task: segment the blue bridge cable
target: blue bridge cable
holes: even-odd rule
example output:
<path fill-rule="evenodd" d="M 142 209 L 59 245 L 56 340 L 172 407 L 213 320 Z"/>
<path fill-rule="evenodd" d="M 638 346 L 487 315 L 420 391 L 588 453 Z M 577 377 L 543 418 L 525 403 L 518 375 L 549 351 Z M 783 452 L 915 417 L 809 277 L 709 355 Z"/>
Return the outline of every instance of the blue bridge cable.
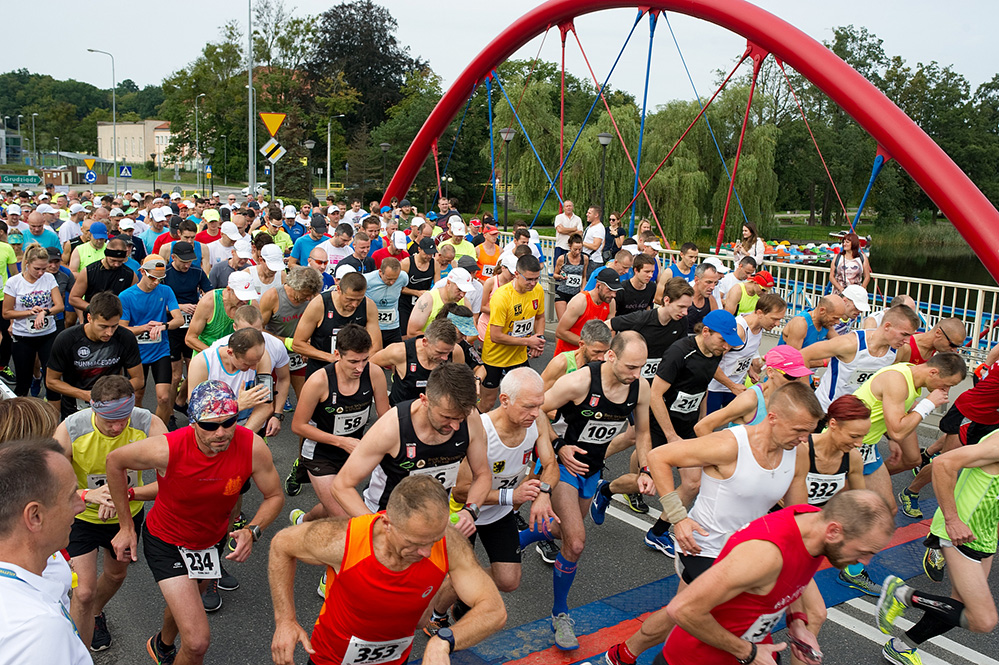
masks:
<path fill-rule="evenodd" d="M 477 91 L 478 83 L 476 83 L 466 105 L 462 116 L 445 164 L 442 173 L 446 173 L 454 151 L 468 111 L 472 100 Z M 439 189 L 438 189 L 427 212 L 432 211 L 437 202 L 437 198 L 439 195 Z"/>
<path fill-rule="evenodd" d="M 657 23 L 655 11 L 649 11 L 650 32 L 644 88 L 643 101 L 635 169 L 635 177 L 633 191 L 633 200 L 637 200 L 640 181 L 640 170 L 644 132 L 647 110 L 648 93 L 655 28 Z M 634 235 L 636 206 L 632 204 L 630 212 L 629 236 Z"/>
<path fill-rule="evenodd" d="M 495 184 L 495 178 L 496 168 L 494 144 L 494 123 L 492 102 L 491 97 L 492 77 L 487 75 L 486 81 L 488 112 L 491 168 L 491 172 L 493 199 L 493 220 L 498 219 L 498 215 L 497 194 Z"/>
<path fill-rule="evenodd" d="M 696 97 L 700 108 L 703 110 L 704 107 L 691 75 L 688 68 L 674 32 L 670 24 L 666 11 L 661 13 L 665 20 L 670 32 L 683 66 Z M 707 126 L 724 170 L 728 179 L 731 180 L 731 176 L 713 129 L 706 113 L 703 117 Z M 738 205 L 745 221 L 749 221 L 744 209 L 736 188 L 733 184 L 733 191 Z"/>
<path fill-rule="evenodd" d="M 639 22 L 644 12 L 639 10 L 634 23 L 611 68 L 603 83 L 600 87 L 588 112 L 570 148 L 560 166 L 556 174 L 556 178 L 561 174 L 569 158 L 598 102 L 601 98 L 613 73 Z M 553 182 L 549 179 L 551 183 L 549 189 L 540 205 L 530 226 L 532 229 L 547 199 L 555 188 Z M 561 199 L 556 191 L 556 196 Z"/>
<path fill-rule="evenodd" d="M 885 157 L 881 154 L 877 154 L 875 158 L 870 179 L 860 203 L 856 214 L 851 226 L 851 232 L 853 232 L 859 220 L 869 195 L 872 190 L 874 184 L 885 163 Z"/>
<path fill-rule="evenodd" d="M 513 105 L 500 80 L 497 72 L 494 69 L 491 73 L 491 78 L 495 79 L 497 84 L 504 96 L 510 107 L 514 117 L 517 121 L 531 149 L 550 184 L 549 194 L 554 186 L 554 182 L 538 153 L 519 115 Z M 556 194 L 561 202 L 561 198 L 556 191 Z M 546 195 L 545 200 L 548 200 Z"/>

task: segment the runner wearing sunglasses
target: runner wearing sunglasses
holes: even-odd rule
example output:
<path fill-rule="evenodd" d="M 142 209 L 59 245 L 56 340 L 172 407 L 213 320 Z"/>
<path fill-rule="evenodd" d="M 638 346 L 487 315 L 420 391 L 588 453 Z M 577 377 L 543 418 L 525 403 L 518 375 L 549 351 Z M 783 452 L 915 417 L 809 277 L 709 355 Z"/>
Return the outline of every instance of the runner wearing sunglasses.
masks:
<path fill-rule="evenodd" d="M 107 458 L 108 487 L 119 515 L 119 532 L 112 542 L 118 561 L 137 560 L 137 535 L 128 506 L 126 470 L 156 469 L 159 486 L 157 499 L 146 518 L 143 533 L 143 553 L 167 603 L 162 630 L 148 640 L 147 649 L 155 662 L 203 663 L 210 640 L 209 626 L 198 588 L 220 577 L 222 544 L 230 535 L 237 545 L 225 558 L 239 562 L 246 561 L 261 533 L 281 512 L 284 501 L 271 454 L 263 440 L 251 431 L 235 424 L 239 408 L 234 392 L 221 381 L 206 381 L 193 389 L 187 410 L 192 424 L 165 435 L 151 437 L 114 450 Z M 264 496 L 259 508 L 247 526 L 229 533 L 229 517 L 244 483 L 251 477 Z M 178 635 L 182 638 L 179 650 L 172 646 Z"/>
<path fill-rule="evenodd" d="M 937 353 L 954 352 L 964 346 L 967 332 L 964 322 L 960 318 L 954 317 L 940 320 L 933 328 L 925 332 L 912 335 L 909 339 L 909 344 L 899 349 L 896 356 L 896 362 L 910 362 L 916 365 L 925 363 Z"/>

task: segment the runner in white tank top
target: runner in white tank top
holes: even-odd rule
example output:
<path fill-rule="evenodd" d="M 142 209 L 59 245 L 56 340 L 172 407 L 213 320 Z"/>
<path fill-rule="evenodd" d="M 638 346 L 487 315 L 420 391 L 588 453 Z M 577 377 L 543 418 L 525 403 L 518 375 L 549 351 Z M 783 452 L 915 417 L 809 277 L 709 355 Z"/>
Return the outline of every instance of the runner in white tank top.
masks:
<path fill-rule="evenodd" d="M 718 369 L 736 384 L 742 384 L 761 345 L 764 330 L 762 326 L 755 335 L 750 329 L 749 324 L 743 315 L 735 317 L 739 328 L 740 336 L 746 339 L 745 345 L 741 348 L 731 350 L 724 354 Z M 729 393 L 733 392 L 716 379 L 712 379 L 708 387 L 708 392 L 719 392 Z"/>
<path fill-rule="evenodd" d="M 263 283 L 259 276 L 258 272 L 255 266 L 251 266 L 246 272 L 250 275 L 250 282 L 259 295 L 257 296 L 262 296 L 265 292 L 283 285 L 283 272 L 276 272 L 270 284 Z"/>
<path fill-rule="evenodd" d="M 488 413 L 480 415 L 487 437 L 487 450 L 492 472 L 492 490 L 515 489 L 523 481 L 529 470 L 531 452 L 538 438 L 538 429 L 536 423 L 527 428 L 524 438 L 516 447 L 510 447 L 503 443 Z M 493 505 L 484 505 L 476 522 L 477 526 L 492 524 L 513 511 L 513 506 Z"/>
<path fill-rule="evenodd" d="M 223 365 L 220 355 L 220 350 L 228 344 L 228 337 L 215 341 L 203 354 L 208 368 L 208 380 L 219 380 L 229 386 L 237 396 L 244 388 L 252 388 L 256 380 L 256 369 L 254 368 L 232 374 L 227 371 Z M 244 420 L 244 416 L 249 417 L 249 409 L 244 413 L 240 412 L 240 421 Z"/>
<path fill-rule="evenodd" d="M 827 410 L 831 402 L 842 395 L 852 394 L 864 383 L 879 370 L 895 362 L 896 350 L 890 347 L 883 356 L 872 356 L 867 343 L 868 330 L 857 330 L 848 334 L 857 340 L 857 350 L 853 360 L 847 364 L 835 356 L 829 359 L 829 366 L 821 378 L 815 392 L 823 411 Z"/>

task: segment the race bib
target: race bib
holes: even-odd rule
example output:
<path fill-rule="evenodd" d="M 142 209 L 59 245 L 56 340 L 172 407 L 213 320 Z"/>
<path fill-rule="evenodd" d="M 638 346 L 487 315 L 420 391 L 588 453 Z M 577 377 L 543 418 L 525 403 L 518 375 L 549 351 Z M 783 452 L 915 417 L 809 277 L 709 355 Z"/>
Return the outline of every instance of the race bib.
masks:
<path fill-rule="evenodd" d="M 806 476 L 806 483 L 808 490 L 808 503 L 814 505 L 821 504 L 829 501 L 836 493 L 845 488 L 846 482 L 846 474 L 828 474 L 808 473 Z"/>
<path fill-rule="evenodd" d="M 771 633 L 774 627 L 784 615 L 784 609 L 774 613 L 760 615 L 741 637 L 741 639 L 754 643 L 760 643 Z"/>
<path fill-rule="evenodd" d="M 518 473 L 505 475 L 493 475 L 493 489 L 513 489 L 519 486 L 519 485 L 527 473 L 527 468 L 523 467 Z"/>
<path fill-rule="evenodd" d="M 180 328 L 184 329 L 189 328 L 189 326 L 193 317 L 193 313 L 192 315 L 182 311 L 182 314 L 184 319 L 184 323 Z"/>
<path fill-rule="evenodd" d="M 374 665 L 399 660 L 413 642 L 413 635 L 395 640 L 379 641 L 368 641 L 352 636 L 342 659 L 343 665 Z"/>
<path fill-rule="evenodd" d="M 360 412 L 345 414 L 339 414 L 335 416 L 334 425 L 334 435 L 341 436 L 347 436 L 361 430 L 367 422 L 369 412 L 366 408 L 364 411 Z"/>
<path fill-rule="evenodd" d="M 873 376 L 878 370 L 857 370 L 852 373 L 848 382 L 849 384 L 859 386 L 863 384 Z"/>
<path fill-rule="evenodd" d="M 334 329 L 331 334 L 330 353 L 334 353 L 336 350 L 337 334 L 338 336 L 339 329 Z"/>
<path fill-rule="evenodd" d="M 628 426 L 628 420 L 612 421 L 588 420 L 581 433 L 578 439 L 578 443 L 584 443 L 600 445 L 607 444 L 615 437 L 626 430 Z"/>
<path fill-rule="evenodd" d="M 566 276 L 565 282 L 566 288 L 578 288 L 582 286 L 582 274 L 571 274 Z"/>
<path fill-rule="evenodd" d="M 642 377 L 648 379 L 653 379 L 656 375 L 661 359 L 662 358 L 655 358 L 653 359 L 648 359 L 642 370 Z"/>
<path fill-rule="evenodd" d="M 289 354 L 289 371 L 297 371 L 305 368 L 307 364 L 306 358 L 300 354 L 291 352 Z"/>
<path fill-rule="evenodd" d="M 705 393 L 701 392 L 696 394 L 689 394 L 682 391 L 678 391 L 676 398 L 669 410 L 680 414 L 687 414 L 697 411 Z"/>
<path fill-rule="evenodd" d="M 87 490 L 93 490 L 102 487 L 107 483 L 107 474 L 87 474 Z M 138 486 L 138 472 L 134 470 L 126 470 L 127 480 L 127 486 L 131 488 Z"/>
<path fill-rule="evenodd" d="M 398 311 L 395 309 L 378 309 L 378 324 L 393 324 L 397 322 L 398 318 Z"/>
<path fill-rule="evenodd" d="M 219 554 L 217 549 L 213 547 L 202 550 L 191 550 L 182 547 L 178 547 L 188 571 L 189 578 L 194 579 L 217 579 L 221 577 L 221 567 Z"/>
<path fill-rule="evenodd" d="M 55 319 L 53 315 L 44 317 L 42 326 L 38 327 L 36 324 L 37 319 L 32 317 L 31 329 L 38 331 L 49 329 L 48 328 L 55 325 Z"/>
<path fill-rule="evenodd" d="M 860 450 L 863 461 L 865 465 L 876 463 L 879 459 L 876 444 L 872 444 L 868 445 L 863 445 Z"/>
<path fill-rule="evenodd" d="M 150 331 L 144 331 L 136 337 L 137 341 L 139 345 L 158 344 L 160 341 L 160 339 L 152 339 Z"/>
<path fill-rule="evenodd" d="M 521 320 L 513 322 L 513 326 L 510 335 L 514 337 L 527 337 L 532 335 L 534 331 L 534 319 Z"/>
<path fill-rule="evenodd" d="M 428 475 L 441 482 L 445 489 L 449 489 L 454 486 L 461 461 L 444 465 L 411 470 L 409 475 Z"/>
<path fill-rule="evenodd" d="M 487 278 L 493 276 L 495 271 L 495 265 L 492 264 L 482 265 L 481 271 L 482 275 Z"/>
<path fill-rule="evenodd" d="M 739 361 L 735 369 L 734 373 L 737 375 L 747 372 L 751 365 L 754 358 L 750 356 Z"/>

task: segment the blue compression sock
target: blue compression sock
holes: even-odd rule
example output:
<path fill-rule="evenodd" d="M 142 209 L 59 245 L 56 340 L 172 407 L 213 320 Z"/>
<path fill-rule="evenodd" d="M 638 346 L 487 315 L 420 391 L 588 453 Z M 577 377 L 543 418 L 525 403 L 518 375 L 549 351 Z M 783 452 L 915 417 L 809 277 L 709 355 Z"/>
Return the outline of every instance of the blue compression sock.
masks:
<path fill-rule="evenodd" d="M 519 532 L 520 548 L 524 551 L 530 544 L 544 540 L 554 540 L 550 532 L 551 531 L 545 532 L 544 530 L 536 531 L 532 529 L 526 529 Z M 549 530 L 552 522 L 549 521 Z"/>
<path fill-rule="evenodd" d="M 854 576 L 858 575 L 865 570 L 865 566 L 860 563 L 852 564 L 847 567 L 846 570 L 849 575 Z"/>
<path fill-rule="evenodd" d="M 554 567 L 553 578 L 554 600 L 552 614 L 556 616 L 561 613 L 568 613 L 567 600 L 568 594 L 576 573 L 577 563 L 566 560 L 561 553 L 557 555 Z"/>

